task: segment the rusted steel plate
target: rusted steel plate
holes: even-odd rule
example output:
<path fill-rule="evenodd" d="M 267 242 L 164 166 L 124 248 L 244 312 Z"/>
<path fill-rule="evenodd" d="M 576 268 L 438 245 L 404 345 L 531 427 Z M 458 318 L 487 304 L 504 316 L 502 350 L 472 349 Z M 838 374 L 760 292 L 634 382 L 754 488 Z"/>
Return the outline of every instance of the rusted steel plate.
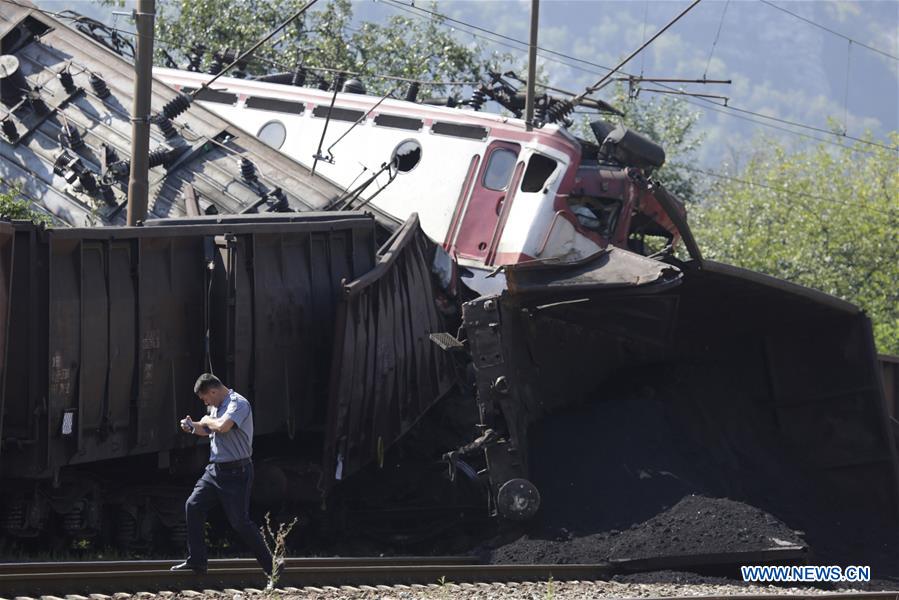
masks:
<path fill-rule="evenodd" d="M 429 341 L 429 334 L 445 330 L 435 306 L 430 267 L 433 249 L 419 227 L 417 215 L 413 215 L 383 248 L 376 266 L 369 272 L 344 286 L 344 296 L 337 307 L 334 354 L 332 366 L 324 467 L 326 488 L 382 456 L 385 449 L 407 432 L 434 403 L 446 394 L 455 381 L 455 370 L 449 357 Z"/>

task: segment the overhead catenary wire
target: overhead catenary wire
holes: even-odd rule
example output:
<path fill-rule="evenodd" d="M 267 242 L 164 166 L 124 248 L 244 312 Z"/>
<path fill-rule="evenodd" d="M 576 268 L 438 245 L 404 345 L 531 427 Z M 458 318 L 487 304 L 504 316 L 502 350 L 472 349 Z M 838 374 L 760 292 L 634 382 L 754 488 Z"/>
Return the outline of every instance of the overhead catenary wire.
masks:
<path fill-rule="evenodd" d="M 253 52 L 292 22 L 304 14 L 309 8 L 315 4 L 318 0 L 307 0 L 306 4 L 298 10 L 285 21 L 262 38 L 249 49 L 239 56 L 230 64 L 224 68 L 212 78 L 204 83 L 190 94 L 192 97 L 196 97 L 199 93 L 206 89 L 220 77 L 226 73 L 234 66 L 242 61 Z"/>
<path fill-rule="evenodd" d="M 890 151 L 899 152 L 899 147 L 885 145 L 873 141 L 847 135 L 843 133 L 763 114 L 734 106 L 730 103 L 726 106 L 706 100 L 700 99 L 706 104 L 700 104 L 684 99 L 685 102 L 704 110 L 712 110 L 737 118 L 741 116 L 712 108 L 718 107 L 775 121 L 795 127 L 821 132 L 832 136 L 845 138 L 862 144 L 879 147 Z M 416 11 L 496 36 L 516 43 L 520 46 L 512 46 L 493 39 L 475 35 L 487 41 L 519 51 L 527 44 L 521 40 L 493 32 L 486 29 L 413 4 L 409 5 L 397 0 L 382 0 L 383 4 L 390 5 L 415 15 Z M 578 58 L 538 46 L 538 50 L 544 52 L 544 59 L 573 68 L 590 72 L 595 72 L 566 62 L 546 57 L 545 54 L 550 54 L 609 71 L 610 67 L 587 60 Z M 828 142 L 815 137 L 778 127 L 771 124 L 751 119 L 742 119 L 799 136 L 817 140 L 847 149 L 864 153 L 866 152 L 835 142 Z M 680 91 L 675 88 L 664 84 L 658 84 L 672 91 Z M 635 77 L 622 69 L 621 73 Z M 425 18 L 422 14 L 418 14 L 420 18 Z"/>
<path fill-rule="evenodd" d="M 852 41 L 849 41 L 847 47 L 847 53 L 844 98 L 844 118 L 843 127 L 844 133 L 848 133 L 848 109 L 849 87 L 851 68 L 851 59 Z"/>
<path fill-rule="evenodd" d="M 887 212 L 871 207 L 866 204 L 855 203 L 795 190 L 785 187 L 774 186 L 754 181 L 752 181 L 699 168 L 686 165 L 678 165 L 679 168 L 698 173 L 718 179 L 731 181 L 749 186 L 754 186 L 792 196 L 798 196 L 815 200 L 826 203 L 864 210 L 876 214 L 891 216 L 899 216 L 899 211 L 895 211 L 895 215 L 891 212 Z"/>
<path fill-rule="evenodd" d="M 842 33 L 836 31 L 782 7 L 775 4 L 768 0 L 759 0 L 760 2 L 778 10 L 788 14 L 813 26 L 828 32 L 869 50 L 875 52 L 893 60 L 899 61 L 899 57 L 896 56 L 882 50 L 863 43 Z"/>
<path fill-rule="evenodd" d="M 897 152 L 896 147 L 886 145 L 822 128 L 775 117 L 740 108 L 729 104 L 725 107 L 727 111 L 715 107 L 723 107 L 715 102 L 702 100 L 708 104 L 701 104 L 685 99 L 688 104 L 704 110 L 709 110 L 793 135 L 866 154 L 871 153 L 836 142 L 820 138 L 728 112 L 735 111 L 765 119 L 772 120 L 794 127 L 807 129 L 837 137 L 843 137 L 863 144 L 870 145 Z M 382 0 L 386 4 L 391 4 L 404 11 L 422 17 L 417 11 L 424 13 L 514 42 L 522 46 L 527 45 L 523 41 L 482 28 L 415 5 L 407 5 L 396 0 Z M 544 58 L 553 62 L 588 72 L 594 71 L 559 60 L 545 57 L 548 54 L 609 71 L 611 67 L 538 46 L 538 50 L 544 53 Z M 303 67 L 309 70 L 329 72 L 341 72 L 351 75 L 364 75 L 410 82 L 417 82 L 430 85 L 472 85 L 478 82 L 438 82 L 384 75 L 369 75 L 338 69 L 332 69 L 321 67 Z M 521 51 L 521 47 L 503 43 L 491 38 L 475 35 L 480 39 L 516 50 Z M 41 9 L 34 9 L 51 16 L 70 19 L 74 17 Z M 26 8 L 33 8 L 13 0 L 0 0 L 0 1 Z M 253 60 L 260 60 L 274 64 L 279 63 L 255 56 Z M 659 84 L 671 91 L 681 91 L 670 86 Z M 135 36 L 136 32 L 117 30 Z M 170 48 L 176 45 L 168 44 Z"/>
<path fill-rule="evenodd" d="M 703 75 L 703 79 L 705 79 L 707 75 L 715 49 L 719 40 L 725 17 L 729 4 L 730 0 L 727 0 L 724 5 L 718 27 L 712 44 L 709 53 L 706 66 Z"/>
<path fill-rule="evenodd" d="M 583 92 L 571 100 L 572 104 L 577 105 L 587 96 L 602 88 L 607 81 L 627 63 L 675 24 L 696 6 L 702 0 L 693 0 L 693 2 L 665 25 L 648 40 L 644 42 L 636 49 L 620 62 L 592 86 L 588 86 Z"/>

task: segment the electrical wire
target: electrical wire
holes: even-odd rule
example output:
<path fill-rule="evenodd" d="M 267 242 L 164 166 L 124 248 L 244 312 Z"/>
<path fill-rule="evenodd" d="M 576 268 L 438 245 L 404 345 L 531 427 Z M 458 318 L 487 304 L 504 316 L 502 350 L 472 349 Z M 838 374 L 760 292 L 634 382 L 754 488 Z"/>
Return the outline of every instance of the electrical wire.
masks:
<path fill-rule="evenodd" d="M 899 148 L 856 137 L 850 136 L 818 127 L 775 117 L 736 107 L 730 104 L 724 106 L 703 99 L 704 102 L 733 111 L 743 113 L 793 126 L 823 133 L 837 137 L 842 137 L 863 144 L 879 147 L 887 150 L 899 152 Z M 432 10 L 425 9 L 415 5 L 407 5 L 397 0 L 382 0 L 382 4 L 388 4 L 412 14 L 416 14 L 413 10 L 433 16 L 480 31 L 492 34 L 503 39 L 513 41 L 522 46 L 520 47 L 511 46 L 488 38 L 481 38 L 487 41 L 521 51 L 527 44 L 520 40 L 496 33 L 460 20 L 452 18 Z M 610 67 L 543 48 L 538 46 L 538 50 L 551 54 L 610 71 Z M 548 60 L 574 68 L 580 68 L 565 62 L 544 57 Z M 783 131 L 787 131 L 769 124 L 753 120 L 755 123 Z M 690 104 L 703 109 L 709 109 L 707 106 L 684 100 Z M 680 91 L 673 87 L 660 83 L 659 85 L 672 91 Z M 851 148 L 842 144 L 835 144 L 841 147 L 851 149 Z M 419 18 L 425 18 L 422 14 L 418 14 Z M 620 71 L 626 75 L 632 75 L 624 71 Z M 797 135 L 802 135 L 797 132 L 792 132 Z"/>
<path fill-rule="evenodd" d="M 718 43 L 724 20 L 729 4 L 730 0 L 727 0 L 724 5 L 716 34 L 710 49 L 709 55 L 707 60 L 707 64 L 703 73 L 703 79 L 705 79 L 713 56 L 714 51 Z"/>
<path fill-rule="evenodd" d="M 899 216 L 899 211 L 894 215 L 890 212 L 879 210 L 871 207 L 866 204 L 860 204 L 808 193 L 794 190 L 784 187 L 778 187 L 722 174 L 686 165 L 678 165 L 677 168 L 681 168 L 685 170 L 703 174 L 718 179 L 731 181 L 745 185 L 758 187 L 792 196 L 799 196 L 831 204 L 863 210 L 867 211 L 871 213 L 889 216 Z"/>
<path fill-rule="evenodd" d="M 788 14 L 813 26 L 817 27 L 834 35 L 891 59 L 899 61 L 899 57 L 895 56 L 877 48 L 868 45 L 846 35 L 836 31 L 773 3 L 768 0 L 759 0 L 760 2 L 778 10 Z"/>
<path fill-rule="evenodd" d="M 731 105 L 724 106 L 707 100 L 701 100 L 710 106 L 684 99 L 689 104 L 704 110 L 709 110 L 737 118 L 742 117 L 719 109 L 722 108 L 800 128 L 806 129 L 837 137 L 843 137 L 856 142 L 892 151 L 899 151 L 895 146 L 889 146 L 872 141 L 785 119 L 773 117 Z M 382 0 L 386 4 L 390 4 L 406 12 L 424 18 L 417 11 L 451 22 L 480 31 L 517 43 L 522 47 L 513 46 L 501 43 L 494 39 L 481 36 L 475 36 L 489 42 L 520 51 L 526 46 L 525 42 L 477 26 L 415 5 L 407 5 L 397 0 Z M 862 153 L 871 154 L 846 145 L 801 133 L 756 120 L 743 117 L 743 120 L 790 134 Z M 610 67 L 538 46 L 538 50 L 545 53 L 610 71 Z M 382 75 L 370 75 L 376 77 L 432 85 L 473 85 L 478 82 L 436 82 Z M 303 67 L 309 70 L 329 72 L 342 72 L 350 75 L 369 75 L 364 74 L 320 67 Z M 41 9 L 33 9 L 53 17 L 72 19 L 73 17 Z M 554 62 L 589 72 L 594 72 L 562 61 L 546 58 Z M 11 0 L 0 0 L 23 8 L 34 8 Z M 115 30 L 137 36 L 136 32 L 117 29 Z M 672 91 L 680 91 L 675 88 L 662 84 L 658 84 Z M 259 57 L 254 58 L 277 65 L 271 60 Z M 763 0 L 759 0 L 781 10 L 786 10 Z M 173 48 L 174 44 L 164 42 L 157 37 L 156 39 Z M 865 46 L 854 40 L 856 44 Z"/>
<path fill-rule="evenodd" d="M 647 41 L 642 43 L 637 49 L 632 52 L 617 65 L 608 73 L 603 76 L 594 84 L 586 88 L 586 90 L 571 100 L 573 104 L 577 105 L 588 95 L 597 91 L 603 87 L 603 84 L 609 80 L 615 72 L 617 72 L 635 56 L 641 52 L 682 18 L 697 5 L 702 0 L 694 0 L 690 5 L 683 10 L 674 18 L 667 23 Z"/>

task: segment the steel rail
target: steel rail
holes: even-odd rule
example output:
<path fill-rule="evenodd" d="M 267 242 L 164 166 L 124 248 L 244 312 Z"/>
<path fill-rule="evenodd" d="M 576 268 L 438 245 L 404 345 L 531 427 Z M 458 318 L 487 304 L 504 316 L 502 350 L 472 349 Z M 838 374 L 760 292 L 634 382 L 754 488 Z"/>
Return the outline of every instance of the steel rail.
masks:
<path fill-rule="evenodd" d="M 76 561 L 58 562 L 14 562 L 0 563 L 0 575 L 35 573 L 119 572 L 137 572 L 166 570 L 180 561 L 179 559 L 161 560 L 147 560 Z M 331 567 L 348 565 L 380 565 L 403 566 L 422 564 L 476 564 L 477 560 L 470 556 L 448 556 L 446 557 L 368 557 L 362 558 L 340 557 L 289 558 L 284 562 L 287 568 L 308 566 L 313 567 Z M 255 559 L 245 558 L 228 558 L 224 559 L 211 559 L 208 564 L 209 572 L 228 569 L 251 569 L 257 566 Z"/>
<path fill-rule="evenodd" d="M 442 581 L 457 583 L 544 581 L 570 581 L 607 580 L 616 574 L 678 569 L 710 573 L 737 573 L 740 565 L 803 564 L 808 557 L 805 547 L 796 546 L 741 553 L 700 554 L 617 560 L 595 564 L 477 564 L 472 557 L 289 558 L 277 584 L 290 587 L 398 584 L 427 584 Z M 177 590 L 264 587 L 267 580 L 253 559 L 222 559 L 210 561 L 208 573 L 201 575 L 167 570 L 174 561 L 132 561 L 41 563 L 0 563 L 0 599 L 5 597 Z"/>

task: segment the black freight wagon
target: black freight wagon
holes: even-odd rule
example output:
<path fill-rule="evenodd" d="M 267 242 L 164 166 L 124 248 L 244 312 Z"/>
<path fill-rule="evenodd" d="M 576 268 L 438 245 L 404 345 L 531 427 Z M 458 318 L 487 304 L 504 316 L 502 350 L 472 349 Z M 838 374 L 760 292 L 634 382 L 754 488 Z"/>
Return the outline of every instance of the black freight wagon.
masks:
<path fill-rule="evenodd" d="M 352 474 L 400 436 L 453 384 L 453 368 L 428 341 L 428 333 L 442 330 L 434 306 L 429 267 L 431 247 L 412 218 L 379 251 L 373 217 L 359 213 L 295 213 L 155 221 L 144 227 L 45 229 L 24 222 L 0 223 L 0 343 L 2 374 L 0 468 L 2 479 L 2 536 L 33 537 L 59 526 L 67 536 L 92 536 L 104 528 L 103 519 L 114 513 L 112 528 L 121 543 L 137 542 L 161 523 L 177 538 L 182 535 L 183 488 L 172 483 L 195 476 L 208 456 L 207 441 L 182 434 L 177 423 L 186 413 L 198 419 L 203 408 L 191 390 L 198 373 L 211 370 L 254 403 L 258 486 L 254 493 L 261 502 L 315 499 L 339 479 Z M 387 358 L 393 364 L 391 385 L 362 390 L 338 382 Z M 380 357 L 363 349 L 381 347 Z M 396 298 L 387 306 L 377 298 Z"/>

